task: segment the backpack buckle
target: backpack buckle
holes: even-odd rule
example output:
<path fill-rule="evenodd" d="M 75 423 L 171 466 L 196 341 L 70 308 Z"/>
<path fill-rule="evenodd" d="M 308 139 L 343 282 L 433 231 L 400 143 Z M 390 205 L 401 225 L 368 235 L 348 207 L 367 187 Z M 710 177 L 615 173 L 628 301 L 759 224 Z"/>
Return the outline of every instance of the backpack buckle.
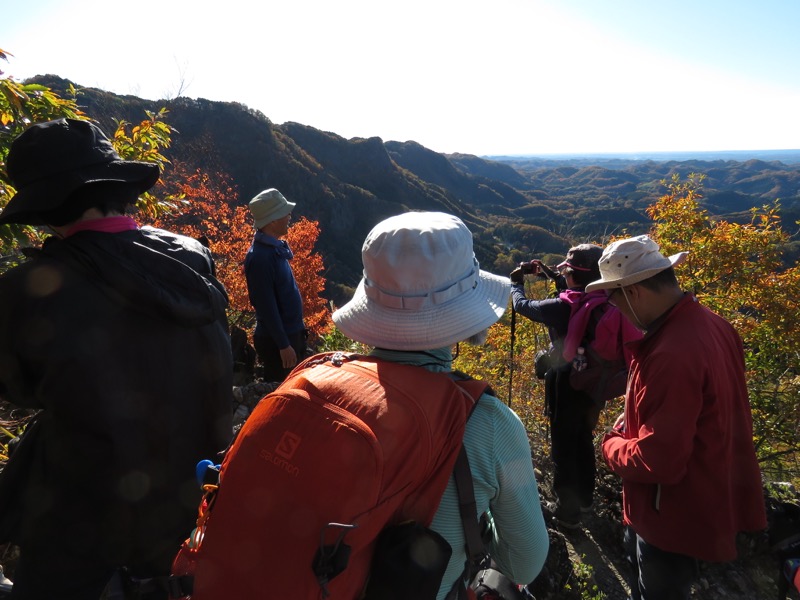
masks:
<path fill-rule="evenodd" d="M 356 528 L 357 524 L 328 523 L 320 532 L 320 545 L 314 557 L 312 564 L 312 569 L 322 590 L 322 597 L 326 599 L 329 595 L 327 588 L 327 583 L 343 571 L 348 565 L 352 546 L 343 543 L 344 536 L 351 530 Z M 325 533 L 328 528 L 340 528 L 341 530 L 333 544 L 324 544 Z"/>

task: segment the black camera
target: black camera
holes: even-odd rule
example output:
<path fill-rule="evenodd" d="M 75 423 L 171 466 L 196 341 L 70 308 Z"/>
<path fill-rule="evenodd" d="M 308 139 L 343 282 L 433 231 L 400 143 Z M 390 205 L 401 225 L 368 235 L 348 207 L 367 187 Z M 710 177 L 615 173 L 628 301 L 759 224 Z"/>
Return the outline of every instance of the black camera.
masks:
<path fill-rule="evenodd" d="M 556 285 L 557 292 L 563 291 L 567 289 L 566 279 L 558 272 L 557 267 L 549 267 L 540 260 L 535 259 L 528 262 L 519 264 L 523 274 L 531 274 L 543 279 L 553 281 Z"/>

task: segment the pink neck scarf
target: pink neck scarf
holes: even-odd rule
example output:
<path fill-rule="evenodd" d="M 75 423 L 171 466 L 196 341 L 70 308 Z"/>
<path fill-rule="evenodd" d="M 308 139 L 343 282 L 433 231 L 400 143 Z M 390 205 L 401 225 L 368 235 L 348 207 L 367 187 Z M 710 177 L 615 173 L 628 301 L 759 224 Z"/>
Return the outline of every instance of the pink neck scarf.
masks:
<path fill-rule="evenodd" d="M 140 228 L 133 218 L 122 215 L 117 216 L 103 217 L 81 221 L 72 226 L 67 232 L 65 237 L 68 237 L 80 231 L 93 231 L 109 233 L 118 233 L 124 231 L 135 230 Z"/>

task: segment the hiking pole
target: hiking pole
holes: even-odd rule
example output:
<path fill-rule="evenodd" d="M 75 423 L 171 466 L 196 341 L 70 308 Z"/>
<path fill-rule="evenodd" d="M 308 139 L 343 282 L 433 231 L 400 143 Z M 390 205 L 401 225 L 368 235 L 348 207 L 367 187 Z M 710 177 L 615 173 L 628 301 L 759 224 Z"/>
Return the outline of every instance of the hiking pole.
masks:
<path fill-rule="evenodd" d="M 510 338 L 511 347 L 510 345 L 510 361 L 507 405 L 511 408 L 512 400 L 512 387 L 514 367 L 514 354 L 516 322 L 516 312 L 512 305 L 511 317 Z"/>

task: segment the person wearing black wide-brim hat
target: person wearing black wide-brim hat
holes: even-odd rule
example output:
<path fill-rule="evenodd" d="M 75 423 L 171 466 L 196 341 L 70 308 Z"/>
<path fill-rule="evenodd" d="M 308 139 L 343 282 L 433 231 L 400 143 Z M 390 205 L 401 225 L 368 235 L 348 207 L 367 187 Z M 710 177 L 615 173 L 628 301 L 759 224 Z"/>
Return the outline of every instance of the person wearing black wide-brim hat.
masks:
<path fill-rule="evenodd" d="M 42 411 L 0 476 L 0 542 L 14 542 L 22 552 L 13 576 L 15 598 L 95 599 L 122 573 L 138 578 L 167 575 L 176 549 L 194 523 L 199 492 L 193 476 L 197 459 L 222 451 L 230 437 L 232 364 L 225 312 L 228 296 L 215 277 L 211 253 L 198 241 L 155 228 L 141 226 L 128 214 L 140 194 L 154 186 L 160 177 L 157 164 L 122 160 L 100 128 L 86 120 L 63 119 L 32 125 L 13 141 L 6 162 L 7 177 L 17 191 L 0 214 L 0 226 L 12 223 L 46 226 L 54 233 L 32 259 L 0 276 L 0 396 L 13 404 Z"/>
<path fill-rule="evenodd" d="M 31 126 L 13 142 L 7 160 L 7 172 L 16 189 L 16 193 L 0 214 L 0 224 L 15 223 L 38 225 L 50 224 L 54 217 L 59 221 L 57 212 L 84 206 L 80 194 L 91 184 L 115 185 L 118 189 L 137 194 L 132 199 L 153 187 L 159 179 L 159 166 L 153 163 L 122 160 L 101 130 L 91 122 L 73 119 L 60 119 Z"/>

